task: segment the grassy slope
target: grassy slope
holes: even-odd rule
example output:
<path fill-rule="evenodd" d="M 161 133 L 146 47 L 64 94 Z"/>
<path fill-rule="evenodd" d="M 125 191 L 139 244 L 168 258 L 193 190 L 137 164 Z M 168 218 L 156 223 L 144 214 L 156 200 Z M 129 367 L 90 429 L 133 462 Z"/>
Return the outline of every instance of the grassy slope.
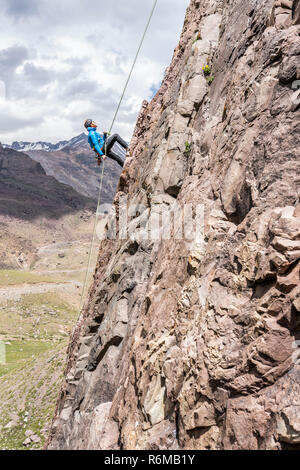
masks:
<path fill-rule="evenodd" d="M 0 186 L 0 289 L 4 294 L 0 299 L 0 361 L 2 360 L 1 349 L 5 348 L 6 361 L 0 365 L 0 449 L 41 449 L 45 441 L 61 385 L 69 336 L 77 318 L 81 291 L 80 282 L 84 280 L 91 234 L 94 223 L 94 208 L 70 188 L 60 185 L 53 179 L 46 176 L 25 156 L 4 151 L 2 158 L 4 164 Z M 40 437 L 40 442 L 24 447 L 25 433 L 30 430 Z M 52 291 L 55 284 L 68 282 L 72 281 L 65 290 Z M 43 290 L 49 287 L 51 291 L 37 294 L 39 286 L 43 284 Z M 93 259 L 97 253 L 97 242 L 93 251 Z M 18 290 L 24 292 L 25 287 L 26 295 L 17 294 Z"/>
<path fill-rule="evenodd" d="M 27 449 L 41 448 L 46 438 L 61 384 L 68 338 L 78 314 L 71 299 L 67 302 L 64 293 L 48 293 L 44 294 L 31 294 L 23 296 L 19 302 L 10 301 L 0 306 L 0 312 L 1 326 L 0 337 L 5 345 L 6 353 L 6 364 L 0 366 L 0 449 L 24 449 L 23 444 L 26 430 L 34 431 L 42 440 L 38 443 L 32 443 Z"/>
<path fill-rule="evenodd" d="M 40 275 L 33 273 L 24 271 L 8 270 L 0 270 L 0 286 L 7 286 L 18 285 L 26 283 L 31 284 L 48 283 L 57 282 L 58 279 L 50 276 Z"/>
<path fill-rule="evenodd" d="M 5 343 L 6 355 L 6 364 L 0 366 L 0 449 L 41 449 L 46 439 L 56 404 L 58 394 L 62 383 L 64 366 L 66 359 L 66 350 L 70 334 L 77 319 L 82 287 L 76 289 L 76 284 L 83 281 L 87 264 L 88 246 L 85 235 L 90 225 L 90 220 L 80 234 L 84 241 L 71 242 L 62 248 L 59 243 L 57 249 L 50 244 L 51 251 L 45 251 L 35 265 L 37 272 L 29 271 L 0 270 L 0 289 L 14 289 L 26 285 L 29 293 L 30 288 L 41 283 L 53 284 L 61 282 L 75 281 L 75 289 L 68 291 L 47 292 L 42 294 L 31 293 L 24 295 L 18 300 L 7 300 L 0 302 L 0 340 Z M 41 438 L 39 443 L 31 443 L 28 447 L 24 447 L 25 433 L 29 429 Z M 97 242 L 93 251 L 93 262 L 95 262 L 97 251 Z M 63 251 L 64 257 L 59 256 Z"/>
<path fill-rule="evenodd" d="M 9 355 L 16 365 L 8 372 L 0 377 L 0 449 L 24 449 L 23 443 L 26 438 L 26 430 L 30 430 L 40 437 L 40 442 L 31 444 L 27 449 L 40 449 L 44 444 L 55 407 L 57 397 L 62 381 L 62 373 L 67 341 L 64 340 L 56 344 L 49 344 L 29 341 L 20 344 L 20 342 L 13 343 Z M 23 349 L 22 359 L 17 366 L 19 350 Z"/>

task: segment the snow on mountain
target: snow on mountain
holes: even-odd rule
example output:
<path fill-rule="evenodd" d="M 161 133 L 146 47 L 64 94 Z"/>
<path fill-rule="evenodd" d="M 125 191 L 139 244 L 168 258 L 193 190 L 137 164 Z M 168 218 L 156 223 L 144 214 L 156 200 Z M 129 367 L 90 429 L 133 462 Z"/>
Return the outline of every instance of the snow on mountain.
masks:
<path fill-rule="evenodd" d="M 19 151 L 25 152 L 34 150 L 53 151 L 58 151 L 63 149 L 69 147 L 75 148 L 86 143 L 87 141 L 87 134 L 83 133 L 69 140 L 59 142 L 55 144 L 40 141 L 34 143 L 30 142 L 16 141 L 9 145 L 4 144 L 3 147 L 6 148 L 10 148 L 14 150 Z"/>

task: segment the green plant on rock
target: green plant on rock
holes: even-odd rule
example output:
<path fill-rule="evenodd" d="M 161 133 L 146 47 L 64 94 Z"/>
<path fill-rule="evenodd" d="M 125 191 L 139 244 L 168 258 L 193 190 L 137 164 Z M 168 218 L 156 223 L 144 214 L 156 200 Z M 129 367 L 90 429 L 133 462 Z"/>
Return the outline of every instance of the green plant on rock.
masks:
<path fill-rule="evenodd" d="M 203 67 L 202 68 L 203 72 L 206 77 L 209 76 L 210 76 L 211 72 L 211 68 L 208 64 Z"/>
<path fill-rule="evenodd" d="M 202 67 L 203 72 L 207 82 L 209 86 L 213 83 L 214 79 L 214 77 L 211 73 L 212 71 L 210 65 L 207 63 L 206 65 Z"/>
<path fill-rule="evenodd" d="M 202 39 L 201 34 L 199 31 L 196 35 L 195 39 L 194 39 L 192 44 L 194 44 L 198 41 Z"/>
<path fill-rule="evenodd" d="M 191 145 L 187 140 L 185 143 L 185 153 L 188 157 L 191 151 Z"/>

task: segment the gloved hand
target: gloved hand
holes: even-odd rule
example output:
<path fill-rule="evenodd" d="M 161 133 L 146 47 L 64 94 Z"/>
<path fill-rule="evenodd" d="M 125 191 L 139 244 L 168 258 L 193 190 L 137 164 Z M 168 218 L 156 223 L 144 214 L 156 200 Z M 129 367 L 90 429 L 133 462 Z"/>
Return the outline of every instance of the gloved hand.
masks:
<path fill-rule="evenodd" d="M 107 157 L 105 155 L 101 155 L 97 154 L 97 158 L 96 156 L 98 162 L 98 166 L 100 166 L 102 162 L 102 159 L 103 161 L 106 160 Z"/>

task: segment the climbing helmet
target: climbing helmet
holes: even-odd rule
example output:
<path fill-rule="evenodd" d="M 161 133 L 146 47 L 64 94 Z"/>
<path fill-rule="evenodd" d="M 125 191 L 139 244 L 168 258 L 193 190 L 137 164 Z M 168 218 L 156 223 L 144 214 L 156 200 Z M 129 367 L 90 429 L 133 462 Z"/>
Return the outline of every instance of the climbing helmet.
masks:
<path fill-rule="evenodd" d="M 86 129 L 92 125 L 93 121 L 92 119 L 87 119 L 84 124 L 84 126 Z"/>

